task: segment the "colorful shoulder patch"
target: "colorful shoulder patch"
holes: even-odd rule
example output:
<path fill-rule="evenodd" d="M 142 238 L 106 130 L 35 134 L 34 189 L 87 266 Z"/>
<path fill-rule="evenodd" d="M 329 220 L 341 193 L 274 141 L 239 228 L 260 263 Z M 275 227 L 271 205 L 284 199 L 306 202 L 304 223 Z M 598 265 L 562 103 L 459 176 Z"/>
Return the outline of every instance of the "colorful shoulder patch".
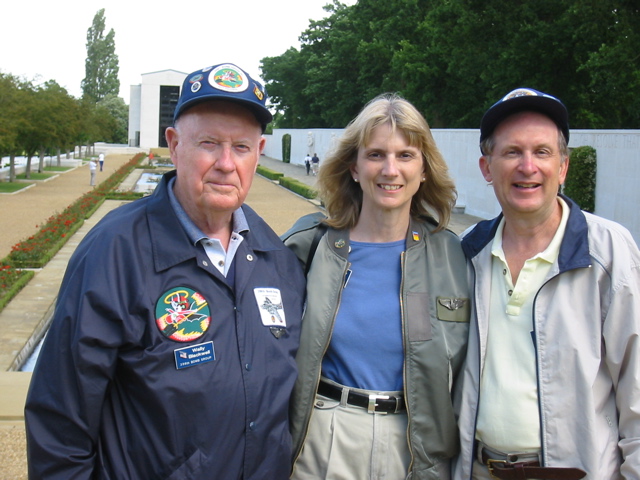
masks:
<path fill-rule="evenodd" d="M 156 323 L 161 333 L 171 340 L 182 342 L 187 342 L 195 340 L 202 336 L 208 330 L 211 320 L 210 309 L 206 300 L 201 294 L 187 287 L 176 287 L 165 292 L 157 301 L 155 311 Z"/>

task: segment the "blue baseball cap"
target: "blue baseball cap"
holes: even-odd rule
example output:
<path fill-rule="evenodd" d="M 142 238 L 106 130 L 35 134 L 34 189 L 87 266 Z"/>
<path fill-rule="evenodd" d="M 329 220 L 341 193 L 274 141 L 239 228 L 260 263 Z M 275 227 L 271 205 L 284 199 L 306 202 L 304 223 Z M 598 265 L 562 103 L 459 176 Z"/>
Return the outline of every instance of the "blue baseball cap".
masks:
<path fill-rule="evenodd" d="M 265 105 L 267 98 L 266 90 L 261 83 L 253 79 L 239 67 L 230 63 L 225 63 L 200 69 L 188 75 L 183 83 L 179 99 L 175 109 L 173 118 L 174 124 L 179 116 L 189 108 L 201 102 L 212 100 L 224 100 L 239 103 L 252 111 L 264 131 L 267 125 L 274 118 Z"/>
<path fill-rule="evenodd" d="M 535 111 L 543 114 L 549 117 L 559 128 L 562 132 L 567 142 L 569 141 L 569 132 L 568 111 L 562 102 L 557 98 L 545 93 L 529 88 L 520 88 L 511 91 L 486 111 L 481 121 L 481 128 L 480 143 L 490 136 L 498 125 L 507 117 L 520 111 Z"/>

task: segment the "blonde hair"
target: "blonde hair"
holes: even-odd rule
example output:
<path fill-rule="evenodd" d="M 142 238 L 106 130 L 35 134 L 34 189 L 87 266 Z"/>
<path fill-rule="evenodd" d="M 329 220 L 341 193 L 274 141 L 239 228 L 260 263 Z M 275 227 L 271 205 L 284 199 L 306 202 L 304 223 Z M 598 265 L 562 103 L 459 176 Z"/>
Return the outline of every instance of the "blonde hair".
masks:
<path fill-rule="evenodd" d="M 346 128 L 336 147 L 326 159 L 318 174 L 319 193 L 324 202 L 328 215 L 327 224 L 338 229 L 351 229 L 357 224 L 363 201 L 362 188 L 352 180 L 351 168 L 356 162 L 359 148 L 365 147 L 370 140 L 373 130 L 378 126 L 388 124 L 393 131 L 399 130 L 405 135 L 410 146 L 417 148 L 422 152 L 425 181 L 421 183 L 419 189 L 412 199 L 410 212 L 413 217 L 432 216 L 431 209 L 437 214 L 438 225 L 436 231 L 445 228 L 449 222 L 452 209 L 455 205 L 457 194 L 454 184 L 448 173 L 448 167 L 436 145 L 427 122 L 419 111 L 409 102 L 396 94 L 382 94 L 370 101 Z"/>

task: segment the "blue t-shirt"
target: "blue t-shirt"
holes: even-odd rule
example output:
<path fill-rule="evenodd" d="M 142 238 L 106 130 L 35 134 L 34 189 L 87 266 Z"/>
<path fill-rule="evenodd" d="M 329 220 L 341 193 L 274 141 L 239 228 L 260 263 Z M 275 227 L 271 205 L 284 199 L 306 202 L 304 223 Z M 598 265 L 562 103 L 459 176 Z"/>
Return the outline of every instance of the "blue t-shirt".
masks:
<path fill-rule="evenodd" d="M 403 390 L 403 366 L 404 356 L 400 301 L 401 273 L 401 255 L 405 248 L 405 240 L 386 243 L 351 242 L 351 250 L 349 254 L 350 272 L 342 293 L 342 297 L 334 327 L 331 342 L 322 364 L 324 376 L 343 385 L 369 390 L 388 391 Z"/>

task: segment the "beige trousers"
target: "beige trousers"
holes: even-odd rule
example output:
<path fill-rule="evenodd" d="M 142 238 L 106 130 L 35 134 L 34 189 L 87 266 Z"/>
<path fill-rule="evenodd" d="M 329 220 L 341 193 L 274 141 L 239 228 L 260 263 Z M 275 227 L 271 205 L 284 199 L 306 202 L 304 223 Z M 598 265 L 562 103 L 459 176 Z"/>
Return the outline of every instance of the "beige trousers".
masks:
<path fill-rule="evenodd" d="M 292 479 L 297 480 L 323 479 L 330 480 L 401 480 L 406 478 L 410 460 L 407 435 L 407 412 L 388 414 L 370 414 L 363 408 L 349 405 L 344 401 L 333 400 L 317 394 L 309 426 L 308 434 L 302 452 L 294 467 Z"/>

